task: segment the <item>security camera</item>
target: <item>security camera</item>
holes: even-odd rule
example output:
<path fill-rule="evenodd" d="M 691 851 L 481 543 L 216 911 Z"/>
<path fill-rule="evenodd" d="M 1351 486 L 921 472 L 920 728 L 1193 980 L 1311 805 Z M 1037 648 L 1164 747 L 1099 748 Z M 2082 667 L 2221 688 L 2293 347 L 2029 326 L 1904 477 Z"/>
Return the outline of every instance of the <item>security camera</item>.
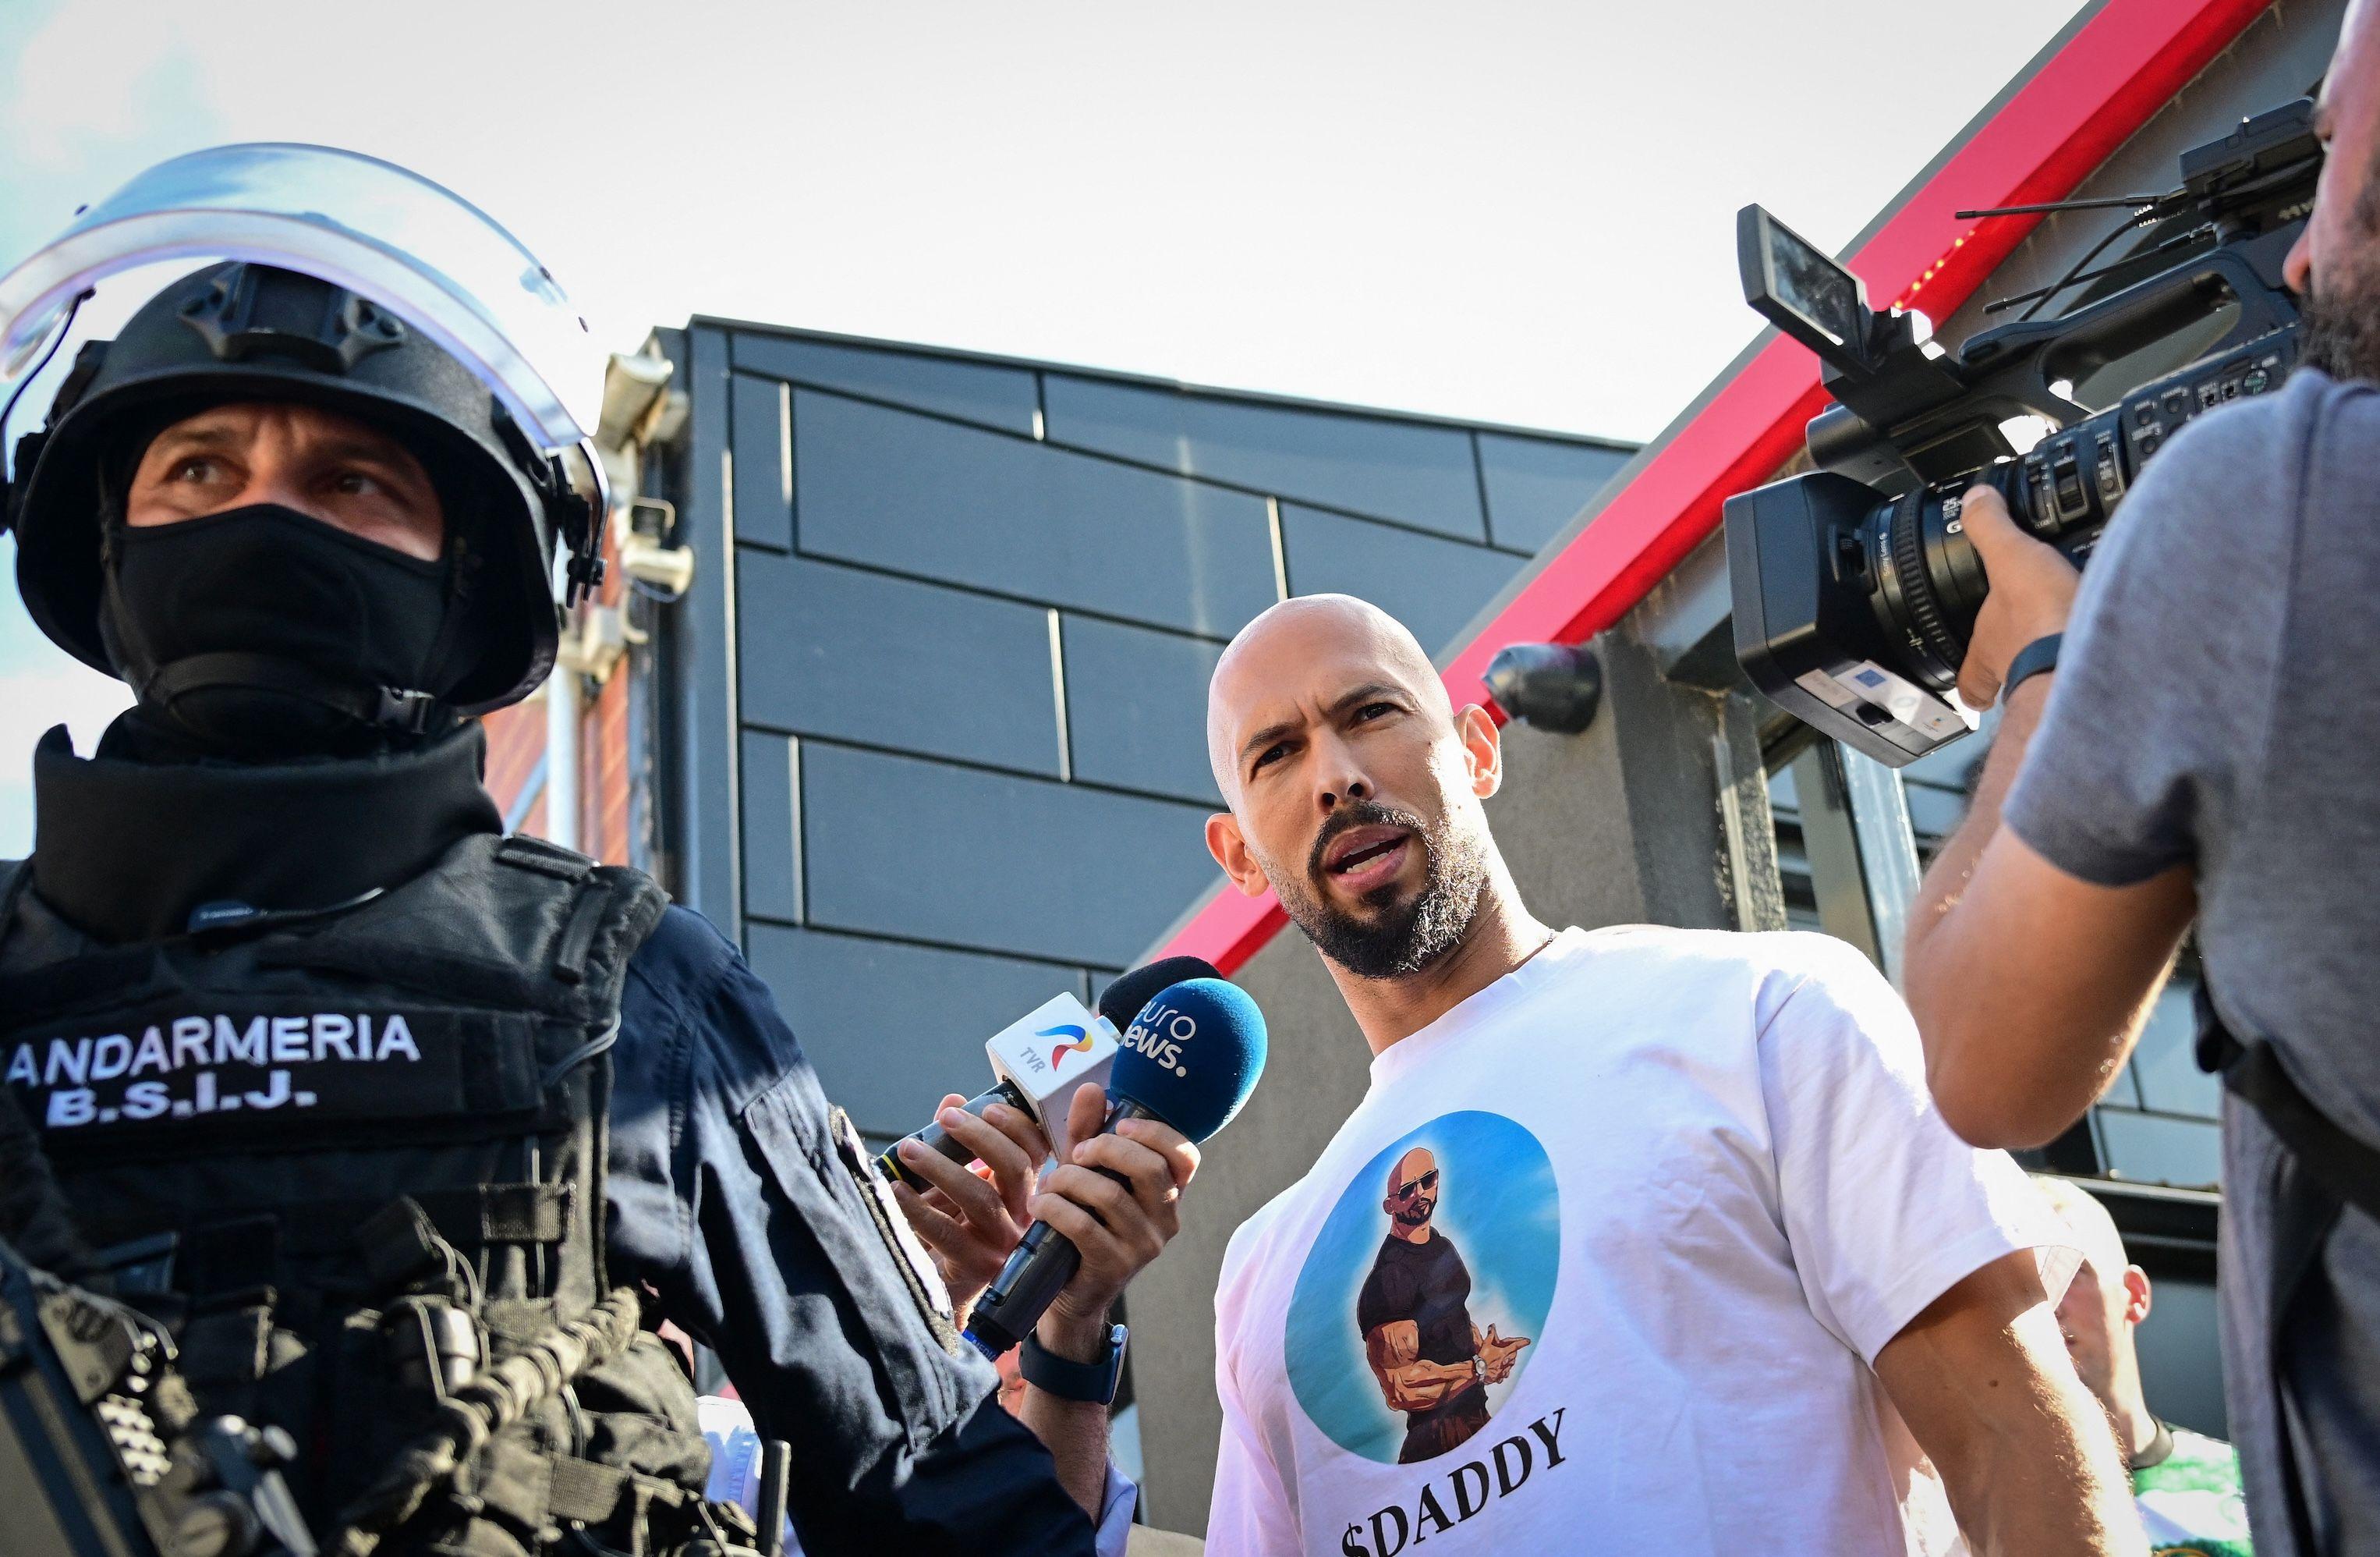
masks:
<path fill-rule="evenodd" d="M 1603 675 L 1592 652 L 1585 645 L 1537 643 L 1508 645 L 1494 657 L 1483 679 L 1495 701 L 1509 713 L 1535 728 L 1560 734 L 1578 734 L 1588 728 L 1599 705 Z"/>
<path fill-rule="evenodd" d="M 619 538 L 619 563 L 627 577 L 669 602 L 681 599 L 691 586 L 695 570 L 695 557 L 690 548 L 675 543 L 676 516 L 674 505 L 662 499 L 638 498 L 630 505 Z"/>

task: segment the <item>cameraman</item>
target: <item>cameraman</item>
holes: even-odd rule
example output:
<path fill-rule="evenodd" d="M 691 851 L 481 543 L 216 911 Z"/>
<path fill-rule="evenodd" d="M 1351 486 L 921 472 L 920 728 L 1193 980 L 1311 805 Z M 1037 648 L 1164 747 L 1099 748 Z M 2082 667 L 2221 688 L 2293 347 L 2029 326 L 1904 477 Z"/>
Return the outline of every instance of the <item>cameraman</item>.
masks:
<path fill-rule="evenodd" d="M 1988 489 L 1967 493 L 1963 517 L 1993 582 L 1959 681 L 1970 707 L 2006 706 L 1967 821 L 1929 870 L 1908 933 L 1906 983 L 1941 1113 L 1971 1142 L 2011 1148 L 2044 1144 L 2074 1122 L 2120 1066 L 2195 915 L 2215 1021 L 2203 1020 L 2202 1058 L 2228 1059 L 2221 1276 L 2227 1395 L 2260 1552 L 2380 1551 L 2380 909 L 2372 889 L 2380 833 L 2380 2 L 2350 6 L 2316 115 L 2328 151 L 2313 214 L 2287 265 L 2302 299 L 2301 369 L 2280 393 L 2193 421 L 2143 476 L 2082 580 L 2054 550 L 2020 531 Z"/>

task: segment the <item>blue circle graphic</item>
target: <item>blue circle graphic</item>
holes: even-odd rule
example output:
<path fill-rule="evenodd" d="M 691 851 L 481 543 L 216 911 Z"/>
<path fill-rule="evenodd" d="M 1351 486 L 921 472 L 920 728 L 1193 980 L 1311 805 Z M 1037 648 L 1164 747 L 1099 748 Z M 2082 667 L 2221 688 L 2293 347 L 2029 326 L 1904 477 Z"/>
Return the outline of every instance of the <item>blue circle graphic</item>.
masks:
<path fill-rule="evenodd" d="M 1389 1239 L 1388 1179 L 1408 1151 L 1430 1151 L 1439 1174 L 1432 1231 L 1449 1240 L 1470 1277 L 1469 1314 L 1474 1329 L 1530 1340 L 1513 1357 L 1509 1377 L 1488 1386 L 1487 1405 L 1491 1415 L 1508 1396 L 1544 1335 L 1560 1259 L 1559 1193 L 1548 1156 L 1532 1133 L 1506 1116 L 1475 1110 L 1442 1114 L 1387 1146 L 1358 1170 L 1322 1224 L 1294 1286 L 1283 1340 L 1293 1394 L 1306 1417 L 1342 1448 L 1378 1463 L 1397 1463 L 1407 1437 L 1409 1417 L 1391 1406 L 1370 1361 L 1357 1319 L 1359 1301 Z"/>

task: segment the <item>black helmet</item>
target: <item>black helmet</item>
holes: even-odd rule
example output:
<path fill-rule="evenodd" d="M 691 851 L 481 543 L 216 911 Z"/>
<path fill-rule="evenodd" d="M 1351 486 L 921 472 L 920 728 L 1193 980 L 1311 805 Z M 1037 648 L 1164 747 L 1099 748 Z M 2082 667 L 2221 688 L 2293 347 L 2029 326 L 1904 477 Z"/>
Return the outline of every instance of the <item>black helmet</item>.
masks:
<path fill-rule="evenodd" d="M 560 462 L 538 450 L 472 371 L 387 309 L 317 276 L 238 262 L 200 271 L 173 283 L 137 311 L 114 340 L 84 345 L 42 429 L 18 441 L 8 515 L 18 536 L 18 589 L 33 619 L 52 640 L 94 668 L 121 675 L 103 636 L 104 479 L 127 441 L 169 419 L 233 400 L 296 401 L 352 416 L 389 431 L 424 462 L 448 505 L 470 515 L 471 542 L 484 555 L 475 609 L 482 614 L 477 660 L 442 700 L 457 713 L 477 713 L 520 700 L 551 672 L 558 631 L 549 572 L 556 541 L 571 548 L 573 587 L 589 586 L 601 575 L 592 504 L 566 480 Z"/>

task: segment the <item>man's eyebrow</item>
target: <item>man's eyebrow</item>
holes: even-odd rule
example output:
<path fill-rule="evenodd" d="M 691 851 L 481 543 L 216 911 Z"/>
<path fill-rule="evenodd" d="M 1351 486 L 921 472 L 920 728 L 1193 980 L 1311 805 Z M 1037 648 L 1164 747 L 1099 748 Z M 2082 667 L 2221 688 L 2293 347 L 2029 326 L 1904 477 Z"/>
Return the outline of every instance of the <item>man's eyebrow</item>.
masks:
<path fill-rule="evenodd" d="M 1245 742 L 1239 751 L 1239 760 L 1244 764 L 1254 755 L 1296 730 L 1301 722 L 1293 720 L 1277 723 L 1258 730 Z"/>
<path fill-rule="evenodd" d="M 1327 712 L 1335 715 L 1360 702 L 1376 698 L 1384 693 L 1395 694 L 1401 698 L 1408 696 L 1402 687 L 1387 683 L 1370 682 L 1362 685 L 1342 695 L 1329 705 Z"/>
<path fill-rule="evenodd" d="M 407 452 L 392 441 L 350 437 L 327 439 L 315 445 L 314 453 L 332 458 L 367 461 L 402 468 L 410 468 L 413 462 L 407 458 Z"/>
<path fill-rule="evenodd" d="M 153 440 L 152 447 L 225 447 L 234 445 L 240 442 L 238 431 L 225 424 L 202 424 L 196 426 L 177 426 L 167 429 Z"/>
<path fill-rule="evenodd" d="M 1407 696 L 1403 689 L 1389 683 L 1370 682 L 1359 686 L 1338 697 L 1326 709 L 1327 713 L 1336 716 L 1352 706 L 1385 693 Z M 1294 732 L 1302 722 L 1293 720 L 1280 722 L 1264 727 L 1254 734 L 1239 748 L 1239 758 L 1242 763 L 1276 741 Z"/>

